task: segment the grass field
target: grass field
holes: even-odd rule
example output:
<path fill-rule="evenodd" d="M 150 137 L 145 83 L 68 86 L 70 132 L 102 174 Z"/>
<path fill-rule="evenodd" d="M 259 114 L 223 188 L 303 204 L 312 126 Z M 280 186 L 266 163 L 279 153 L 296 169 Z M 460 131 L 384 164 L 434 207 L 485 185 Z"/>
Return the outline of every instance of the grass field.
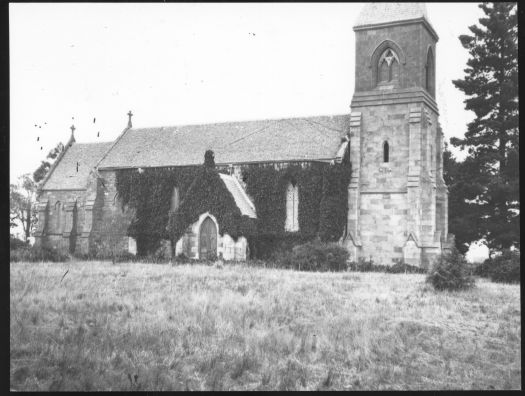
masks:
<path fill-rule="evenodd" d="M 118 264 L 95 262 L 54 263 L 13 263 L 10 267 L 10 389 L 19 390 L 331 390 L 479 389 L 521 389 L 521 339 L 519 286 L 495 284 L 479 278 L 475 289 L 467 292 L 438 293 L 425 283 L 424 275 L 368 273 L 311 273 L 227 265 L 222 269 L 202 265 Z"/>

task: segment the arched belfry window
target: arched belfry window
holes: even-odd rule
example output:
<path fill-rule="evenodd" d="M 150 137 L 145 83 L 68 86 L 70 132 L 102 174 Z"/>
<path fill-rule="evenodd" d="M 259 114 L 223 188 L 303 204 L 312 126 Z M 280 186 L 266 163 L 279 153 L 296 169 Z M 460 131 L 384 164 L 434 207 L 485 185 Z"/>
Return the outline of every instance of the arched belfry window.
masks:
<path fill-rule="evenodd" d="M 383 161 L 384 163 L 388 163 L 389 161 L 389 145 L 387 141 L 386 140 L 383 144 Z"/>
<path fill-rule="evenodd" d="M 435 66 L 433 53 L 432 48 L 428 48 L 427 57 L 425 68 L 425 88 L 433 97 L 435 94 Z"/>
<path fill-rule="evenodd" d="M 298 216 L 298 202 L 299 198 L 298 193 L 298 185 L 293 181 L 288 183 L 286 194 L 286 212 L 285 231 L 295 232 L 299 230 Z"/>
<path fill-rule="evenodd" d="M 174 186 L 172 194 L 170 207 L 171 211 L 175 211 L 179 206 L 180 202 L 179 188 L 176 186 Z"/>
<path fill-rule="evenodd" d="M 397 81 L 399 78 L 399 59 L 396 53 L 391 48 L 387 48 L 379 58 L 377 72 L 378 73 L 377 78 L 377 83 L 385 83 Z"/>

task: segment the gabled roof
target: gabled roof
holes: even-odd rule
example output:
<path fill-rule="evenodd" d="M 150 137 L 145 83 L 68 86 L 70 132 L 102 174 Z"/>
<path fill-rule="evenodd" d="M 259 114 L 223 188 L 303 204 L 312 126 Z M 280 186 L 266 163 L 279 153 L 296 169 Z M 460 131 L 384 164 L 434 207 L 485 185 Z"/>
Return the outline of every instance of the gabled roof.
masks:
<path fill-rule="evenodd" d="M 379 24 L 424 18 L 428 21 L 426 6 L 424 3 L 385 3 L 371 2 L 364 5 L 358 17 L 354 26 L 355 27 Z"/>
<path fill-rule="evenodd" d="M 227 188 L 232 195 L 238 208 L 240 209 L 242 215 L 245 215 L 251 218 L 257 218 L 256 214 L 255 207 L 236 178 L 232 176 L 219 173 L 219 175 Z"/>
<path fill-rule="evenodd" d="M 64 189 L 79 190 L 86 189 L 87 181 L 90 172 L 94 166 L 103 155 L 111 146 L 113 142 L 106 142 L 104 143 L 73 143 L 67 150 L 61 158 L 56 160 L 59 161 L 52 171 L 50 175 L 41 187 L 42 190 L 60 190 Z M 77 161 L 78 163 L 78 173 L 77 170 Z"/>
<path fill-rule="evenodd" d="M 99 169 L 108 168 L 151 167 L 201 165 L 204 152 L 208 149 L 214 150 L 216 164 L 282 161 L 330 160 L 335 158 L 340 147 L 342 138 L 348 131 L 349 115 L 335 115 L 300 118 L 207 124 L 135 129 L 127 129 L 98 165 Z"/>

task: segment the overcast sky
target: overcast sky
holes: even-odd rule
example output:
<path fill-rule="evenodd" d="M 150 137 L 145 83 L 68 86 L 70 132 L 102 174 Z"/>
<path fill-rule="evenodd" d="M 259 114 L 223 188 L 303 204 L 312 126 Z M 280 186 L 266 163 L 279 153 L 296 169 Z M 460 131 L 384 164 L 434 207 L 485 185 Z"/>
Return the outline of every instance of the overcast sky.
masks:
<path fill-rule="evenodd" d="M 21 174 L 33 171 L 51 148 L 61 141 L 68 142 L 71 124 L 75 124 L 77 142 L 113 141 L 126 126 L 128 110 L 134 111 L 133 125 L 137 127 L 347 113 L 354 90 L 355 36 L 352 27 L 363 3 L 339 4 L 136 4 L 19 4 L 10 4 L 11 149 L 10 174 L 12 180 Z M 458 35 L 469 33 L 468 26 L 476 23 L 482 13 L 475 3 L 428 3 L 427 8 L 430 20 L 440 38 L 437 48 L 437 98 L 441 122 L 446 138 L 463 135 L 473 114 L 464 110 L 462 93 L 452 86 L 451 80 L 462 77 L 468 55 L 458 40 Z"/>
<path fill-rule="evenodd" d="M 182 124 L 348 113 L 354 88 L 355 36 L 352 27 L 364 3 L 246 4 L 100 4 L 26 4 L 10 4 L 10 177 L 13 182 L 19 175 L 34 171 L 45 156 L 59 141 L 66 143 L 71 133 L 69 127 L 74 123 L 77 142 L 112 141 L 119 135 L 127 124 L 127 112 L 132 109 L 134 127 L 164 126 Z M 463 78 L 468 54 L 457 39 L 460 34 L 469 34 L 468 26 L 477 23 L 482 14 L 477 3 L 427 3 L 428 17 L 439 36 L 436 54 L 437 101 L 445 137 L 462 136 L 474 114 L 464 110 L 464 95 L 452 85 L 452 79 Z"/>

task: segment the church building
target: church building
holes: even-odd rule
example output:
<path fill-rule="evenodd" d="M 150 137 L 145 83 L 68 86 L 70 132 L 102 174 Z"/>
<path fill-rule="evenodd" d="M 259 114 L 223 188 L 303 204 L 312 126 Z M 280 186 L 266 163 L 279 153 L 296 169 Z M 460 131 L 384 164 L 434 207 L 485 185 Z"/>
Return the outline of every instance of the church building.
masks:
<path fill-rule="evenodd" d="M 391 265 L 399 261 L 426 268 L 443 250 L 452 247 L 454 236 L 448 233 L 448 191 L 443 179 L 443 138 L 435 95 L 437 34 L 430 23 L 424 3 L 366 3 L 354 26 L 356 40 L 355 87 L 349 114 L 195 125 L 136 128 L 132 127 L 132 112 L 128 113 L 128 125 L 113 143 L 75 143 L 73 126 L 70 140 L 39 188 L 36 243 L 76 254 L 95 254 L 107 250 L 145 254 L 171 242 L 171 255 L 182 255 L 194 259 L 208 259 L 221 256 L 226 260 L 240 260 L 268 255 L 284 240 L 300 242 L 318 237 L 339 243 L 349 250 L 351 260 L 372 259 L 376 264 Z M 203 164 L 206 151 L 209 165 Z"/>

